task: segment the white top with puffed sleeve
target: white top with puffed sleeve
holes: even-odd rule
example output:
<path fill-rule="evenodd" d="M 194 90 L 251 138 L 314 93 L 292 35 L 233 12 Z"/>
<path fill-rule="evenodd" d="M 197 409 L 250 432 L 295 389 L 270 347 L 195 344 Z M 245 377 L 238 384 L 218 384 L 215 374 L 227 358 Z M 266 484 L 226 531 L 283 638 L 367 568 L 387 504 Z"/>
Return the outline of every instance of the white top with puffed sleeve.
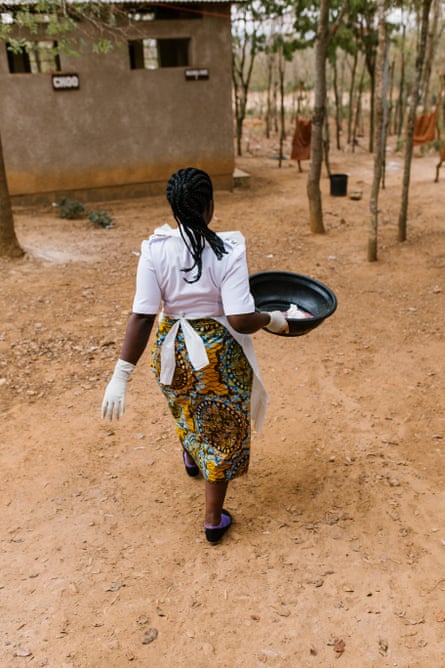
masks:
<path fill-rule="evenodd" d="M 249 285 L 244 236 L 239 232 L 226 232 L 218 234 L 223 240 L 227 253 L 219 260 L 207 244 L 202 251 L 202 274 L 199 280 L 189 284 L 185 279 L 191 280 L 195 276 L 196 267 L 188 273 L 182 270 L 192 266 L 193 262 L 191 255 L 177 229 L 165 225 L 155 230 L 153 235 L 142 243 L 136 282 L 136 292 L 133 304 L 133 312 L 141 314 L 154 314 L 158 312 L 161 304 L 165 315 L 195 318 L 252 313 L 256 309 Z"/>

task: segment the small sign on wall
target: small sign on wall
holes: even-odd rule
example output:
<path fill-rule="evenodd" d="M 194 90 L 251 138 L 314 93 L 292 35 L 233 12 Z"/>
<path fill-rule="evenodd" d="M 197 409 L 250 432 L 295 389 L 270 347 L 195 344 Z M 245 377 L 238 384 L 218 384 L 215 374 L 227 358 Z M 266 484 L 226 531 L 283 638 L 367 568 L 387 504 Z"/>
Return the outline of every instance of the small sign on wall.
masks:
<path fill-rule="evenodd" d="M 191 69 L 185 69 L 185 76 L 186 80 L 205 80 L 209 79 L 209 72 L 208 68 L 195 68 Z"/>
<path fill-rule="evenodd" d="M 52 74 L 52 83 L 53 89 L 57 91 L 68 90 L 78 90 L 80 87 L 80 82 L 79 75 L 74 73 L 70 74 Z"/>

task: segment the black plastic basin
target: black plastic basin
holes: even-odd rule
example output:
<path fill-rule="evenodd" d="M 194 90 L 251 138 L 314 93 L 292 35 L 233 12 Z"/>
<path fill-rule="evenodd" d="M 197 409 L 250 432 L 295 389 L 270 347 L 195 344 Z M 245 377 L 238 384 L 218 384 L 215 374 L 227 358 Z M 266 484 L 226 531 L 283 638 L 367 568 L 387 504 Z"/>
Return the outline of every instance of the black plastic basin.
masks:
<path fill-rule="evenodd" d="M 256 310 L 267 311 L 278 310 L 284 312 L 288 311 L 293 304 L 312 315 L 312 318 L 296 319 L 288 318 L 289 332 L 278 336 L 300 336 L 308 333 L 317 327 L 327 318 L 333 314 L 337 307 L 337 298 L 331 289 L 321 282 L 304 275 L 296 274 L 291 272 L 273 271 L 255 273 L 250 276 L 250 289 L 255 301 Z"/>

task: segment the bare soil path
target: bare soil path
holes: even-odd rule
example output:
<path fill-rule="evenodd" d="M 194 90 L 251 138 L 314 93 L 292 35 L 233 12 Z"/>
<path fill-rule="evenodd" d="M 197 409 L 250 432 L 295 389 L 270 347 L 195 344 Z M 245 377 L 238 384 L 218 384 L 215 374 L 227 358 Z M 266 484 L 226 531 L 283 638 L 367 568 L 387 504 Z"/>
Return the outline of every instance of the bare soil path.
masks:
<path fill-rule="evenodd" d="M 236 520 L 221 546 L 209 546 L 202 535 L 203 482 L 185 476 L 173 424 L 149 370 L 147 352 L 130 382 L 125 419 L 111 424 L 99 418 L 102 395 L 117 357 L 133 295 L 135 270 L 141 240 L 170 216 L 163 197 L 103 204 L 116 220 L 110 231 L 95 227 L 87 220 L 68 221 L 58 218 L 50 207 L 16 209 L 17 233 L 29 256 L 22 261 L 1 261 L 2 321 L 0 325 L 0 488 L 2 497 L 0 571 L 1 630 L 0 665 L 62 668 L 157 667 L 168 668 L 254 668 L 265 665 L 283 668 L 376 667 L 430 668 L 444 665 L 445 627 L 445 416 L 444 412 L 445 182 L 433 184 L 435 156 L 414 159 L 407 242 L 398 244 L 396 226 L 400 196 L 401 157 L 390 155 L 382 203 L 378 263 L 366 262 L 372 160 L 365 152 L 333 154 L 333 171 L 349 173 L 349 192 L 363 190 L 362 200 L 330 196 L 328 179 L 323 180 L 326 235 L 314 236 L 308 231 L 305 175 L 287 160 L 279 170 L 271 152 L 250 141 L 251 153 L 237 163 L 252 176 L 250 188 L 216 193 L 216 229 L 240 229 L 247 238 L 250 271 L 284 269 L 310 275 L 330 285 L 340 302 L 335 315 L 308 336 L 286 340 L 260 331 L 254 338 L 263 376 L 271 396 L 264 432 L 254 435 L 250 473 L 230 486 L 227 503 Z"/>

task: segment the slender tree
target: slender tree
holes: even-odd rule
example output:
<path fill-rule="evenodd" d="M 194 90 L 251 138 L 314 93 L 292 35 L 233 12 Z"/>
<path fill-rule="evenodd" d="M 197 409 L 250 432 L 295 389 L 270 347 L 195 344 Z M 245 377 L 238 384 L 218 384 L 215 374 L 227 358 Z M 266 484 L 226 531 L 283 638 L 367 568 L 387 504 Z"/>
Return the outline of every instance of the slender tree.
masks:
<path fill-rule="evenodd" d="M 316 77 L 314 95 L 314 105 L 312 117 L 311 152 L 311 162 L 307 184 L 307 192 L 309 204 L 310 228 L 313 233 L 321 234 L 325 233 L 322 209 L 322 200 L 320 186 L 320 182 L 323 154 L 323 125 L 326 112 L 326 65 L 327 49 L 329 41 L 329 0 L 321 0 L 319 20 L 315 53 L 315 63 Z"/>
<path fill-rule="evenodd" d="M 322 200 L 320 186 L 320 181 L 323 158 L 323 129 L 326 112 L 326 63 L 329 43 L 333 36 L 348 7 L 349 1 L 345 0 L 334 22 L 330 24 L 329 20 L 330 0 L 321 0 L 320 7 L 316 41 L 315 58 L 315 67 L 316 71 L 315 78 L 314 103 L 312 118 L 311 153 L 311 162 L 307 184 L 307 191 L 309 206 L 309 216 L 310 228 L 313 233 L 320 234 L 325 233 L 322 209 Z"/>
<path fill-rule="evenodd" d="M 268 47 L 275 56 L 277 92 L 279 96 L 279 147 L 278 166 L 282 167 L 283 152 L 284 143 L 286 136 L 285 90 L 285 82 L 286 64 L 292 61 L 293 56 L 298 47 L 299 43 L 295 38 L 292 30 L 292 26 L 287 8 L 274 3 L 276 15 L 270 22 L 272 30 L 269 36 L 269 43 Z"/>
<path fill-rule="evenodd" d="M 385 78 L 384 74 L 387 51 L 387 34 L 385 0 L 377 0 L 378 28 L 378 45 L 376 57 L 375 76 L 375 102 L 374 145 L 375 149 L 374 158 L 374 170 L 370 201 L 370 223 L 368 239 L 368 261 L 376 261 L 378 253 L 378 209 L 379 193 L 382 177 L 382 170 L 384 158 L 385 133 L 384 122 L 384 109 L 386 94 Z"/>
<path fill-rule="evenodd" d="M 388 93 L 388 106 L 387 133 L 390 134 L 393 126 L 394 98 L 394 84 L 395 66 L 395 62 L 393 58 L 389 66 L 389 70 Z"/>
<path fill-rule="evenodd" d="M 406 88 L 406 24 L 404 19 L 403 8 L 402 9 L 401 32 L 401 37 L 398 50 L 400 63 L 399 91 L 395 107 L 395 115 L 394 119 L 395 123 L 395 132 L 399 141 L 403 132 L 405 110 Z"/>
<path fill-rule="evenodd" d="M 374 152 L 374 140 L 375 134 L 374 130 L 375 108 L 375 79 L 376 55 L 378 40 L 378 36 L 375 21 L 375 16 L 377 5 L 375 2 L 366 0 L 362 11 L 359 15 L 359 34 L 362 42 L 366 65 L 370 82 L 370 103 L 369 126 L 369 151 Z"/>
<path fill-rule="evenodd" d="M 334 95 L 335 111 L 335 133 L 337 150 L 341 150 L 341 141 L 343 133 L 343 125 L 344 107 L 343 103 L 344 91 L 346 87 L 345 74 L 349 61 L 350 55 L 355 53 L 355 66 L 357 58 L 357 51 L 355 44 L 354 36 L 351 30 L 349 21 L 347 19 L 340 23 L 329 44 L 328 53 L 328 61 L 331 67 L 332 75 L 332 86 Z M 352 82 L 349 88 L 349 94 L 351 94 L 355 72 L 353 72 L 351 78 Z"/>
<path fill-rule="evenodd" d="M 265 17 L 263 13 L 262 4 L 249 1 L 239 6 L 232 20 L 233 31 L 232 40 L 232 76 L 234 95 L 235 109 L 236 143 L 238 156 L 242 156 L 242 145 L 243 127 L 247 110 L 248 95 L 250 87 L 255 60 L 259 52 L 264 48 L 265 36 L 262 30 L 262 23 Z"/>
<path fill-rule="evenodd" d="M 402 197 L 398 223 L 398 240 L 402 242 L 406 240 L 407 236 L 407 219 L 412 156 L 413 152 L 413 148 L 414 128 L 416 113 L 421 97 L 421 87 L 427 42 L 429 20 L 429 16 L 432 0 L 422 0 L 421 5 L 421 10 L 420 27 L 416 55 L 416 61 L 415 76 L 411 98 L 407 125 L 406 142 L 404 162 L 402 193 Z"/>
<path fill-rule="evenodd" d="M 274 114 L 273 105 L 273 97 L 272 93 L 273 87 L 274 63 L 274 53 L 270 47 L 266 47 L 266 62 L 267 72 L 266 105 L 265 123 L 266 133 L 266 138 L 269 139 L 271 135 L 273 112 Z"/>
<path fill-rule="evenodd" d="M 438 45 L 443 32 L 444 26 L 440 27 L 439 22 L 441 7 L 440 0 L 432 0 L 432 18 L 430 22 L 430 28 L 428 33 L 422 80 L 423 112 L 426 113 L 430 110 L 431 106 L 430 101 L 430 84 L 433 65 Z"/>
<path fill-rule="evenodd" d="M 280 168 L 282 167 L 284 141 L 286 136 L 285 119 L 285 68 L 286 64 L 285 49 L 285 45 L 282 39 L 279 39 L 277 45 L 277 59 L 279 82 L 280 104 L 280 112 L 279 117 L 280 121 L 279 142 L 279 147 L 278 164 Z"/>
<path fill-rule="evenodd" d="M 350 144 L 352 143 L 352 131 L 353 119 L 354 99 L 356 82 L 356 78 L 358 62 L 358 50 L 354 49 L 352 56 L 352 60 L 348 98 L 349 103 L 348 106 L 347 134 L 347 143 Z"/>
<path fill-rule="evenodd" d="M 335 111 L 335 134 L 337 151 L 341 149 L 342 114 L 343 110 L 342 103 L 342 91 L 340 91 L 338 72 L 338 61 L 337 56 L 331 59 L 332 69 L 332 83 L 334 95 Z"/>
<path fill-rule="evenodd" d="M 353 152 L 355 152 L 355 148 L 357 141 L 357 137 L 359 133 L 360 125 L 362 121 L 362 98 L 364 89 L 365 71 L 365 65 L 363 65 L 362 71 L 360 76 L 356 99 L 354 113 L 353 125 L 352 134 L 352 140 Z"/>
<path fill-rule="evenodd" d="M 0 256 L 17 257 L 24 255 L 24 252 L 17 239 L 14 227 L 13 215 L 10 196 L 8 186 L 1 139 L 0 136 Z"/>

